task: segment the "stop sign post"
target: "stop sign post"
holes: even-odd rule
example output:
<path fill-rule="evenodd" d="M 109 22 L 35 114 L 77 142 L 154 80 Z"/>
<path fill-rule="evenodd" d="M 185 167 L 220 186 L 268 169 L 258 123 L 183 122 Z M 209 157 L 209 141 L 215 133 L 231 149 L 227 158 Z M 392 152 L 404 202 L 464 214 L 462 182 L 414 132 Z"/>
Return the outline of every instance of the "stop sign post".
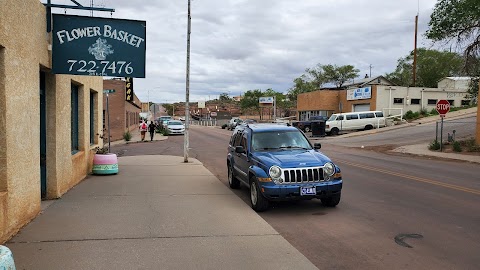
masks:
<path fill-rule="evenodd" d="M 443 151 L 443 120 L 447 112 L 448 113 L 450 110 L 450 103 L 446 100 L 439 100 L 436 104 L 436 111 L 440 114 L 441 120 L 441 125 L 440 144 L 440 151 Z"/>

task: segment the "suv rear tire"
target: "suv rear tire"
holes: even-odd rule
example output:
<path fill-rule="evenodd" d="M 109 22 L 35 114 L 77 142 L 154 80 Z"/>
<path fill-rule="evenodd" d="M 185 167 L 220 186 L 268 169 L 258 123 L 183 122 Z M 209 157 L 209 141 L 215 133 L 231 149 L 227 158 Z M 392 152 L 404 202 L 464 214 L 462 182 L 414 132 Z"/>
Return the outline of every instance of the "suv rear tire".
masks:
<path fill-rule="evenodd" d="M 231 165 L 228 165 L 228 180 L 230 188 L 235 189 L 241 188 L 240 187 L 240 182 L 233 174 L 233 169 Z"/>
<path fill-rule="evenodd" d="M 251 205 L 252 209 L 256 211 L 257 212 L 262 212 L 268 209 L 269 205 L 269 201 L 261 194 L 260 189 L 255 177 L 250 178 L 250 197 Z"/>
<path fill-rule="evenodd" d="M 340 193 L 333 195 L 329 197 L 321 199 L 322 204 L 325 206 L 330 207 L 334 207 L 339 204 L 339 203 L 341 199 L 341 193 Z"/>

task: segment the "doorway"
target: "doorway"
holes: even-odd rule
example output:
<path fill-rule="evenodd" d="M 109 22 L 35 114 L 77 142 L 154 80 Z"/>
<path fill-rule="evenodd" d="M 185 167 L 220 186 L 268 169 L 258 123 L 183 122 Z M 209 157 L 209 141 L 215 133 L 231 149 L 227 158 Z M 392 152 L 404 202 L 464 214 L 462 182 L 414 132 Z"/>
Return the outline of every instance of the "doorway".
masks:
<path fill-rule="evenodd" d="M 46 140 L 47 136 L 46 123 L 46 76 L 45 72 L 40 71 L 40 162 L 41 184 L 41 197 L 42 199 L 46 198 L 46 189 L 47 191 L 46 184 L 46 155 L 47 149 L 46 144 L 47 144 Z"/>

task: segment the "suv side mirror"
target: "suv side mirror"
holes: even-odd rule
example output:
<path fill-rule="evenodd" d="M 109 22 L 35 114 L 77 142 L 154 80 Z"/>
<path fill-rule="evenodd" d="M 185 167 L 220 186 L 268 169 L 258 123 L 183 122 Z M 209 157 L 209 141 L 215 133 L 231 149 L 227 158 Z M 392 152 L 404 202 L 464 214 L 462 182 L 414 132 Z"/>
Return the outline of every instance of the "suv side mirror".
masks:
<path fill-rule="evenodd" d="M 244 150 L 243 146 L 236 146 L 235 148 L 235 152 L 238 153 L 245 153 L 245 148 Z"/>
<path fill-rule="evenodd" d="M 314 149 L 321 149 L 321 143 L 314 143 Z"/>

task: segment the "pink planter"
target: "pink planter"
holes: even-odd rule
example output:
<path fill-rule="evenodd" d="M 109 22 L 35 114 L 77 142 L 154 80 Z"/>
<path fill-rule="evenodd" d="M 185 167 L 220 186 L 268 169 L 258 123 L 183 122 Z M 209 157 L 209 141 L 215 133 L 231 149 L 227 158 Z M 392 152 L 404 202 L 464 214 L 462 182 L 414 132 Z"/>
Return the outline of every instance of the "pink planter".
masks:
<path fill-rule="evenodd" d="M 95 154 L 93 162 L 93 166 L 92 173 L 95 174 L 103 174 L 101 175 L 110 174 L 117 174 L 119 170 L 118 169 L 118 160 L 116 154 L 110 154 L 112 153 L 108 154 Z"/>

